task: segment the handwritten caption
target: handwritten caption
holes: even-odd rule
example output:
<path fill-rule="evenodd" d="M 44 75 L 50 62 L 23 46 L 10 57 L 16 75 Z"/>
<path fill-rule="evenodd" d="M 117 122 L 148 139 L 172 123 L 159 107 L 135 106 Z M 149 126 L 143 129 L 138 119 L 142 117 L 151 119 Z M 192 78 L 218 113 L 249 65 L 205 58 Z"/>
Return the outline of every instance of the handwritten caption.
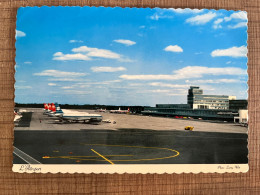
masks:
<path fill-rule="evenodd" d="M 240 169 L 240 166 L 238 165 L 232 165 L 234 166 L 230 165 L 228 165 L 224 166 L 220 165 L 216 168 L 222 170 L 227 169 L 231 170 Z"/>
<path fill-rule="evenodd" d="M 27 164 L 29 165 L 21 165 L 20 169 L 19 170 L 19 171 L 24 172 L 41 172 L 41 168 L 37 167 L 38 166 Z"/>

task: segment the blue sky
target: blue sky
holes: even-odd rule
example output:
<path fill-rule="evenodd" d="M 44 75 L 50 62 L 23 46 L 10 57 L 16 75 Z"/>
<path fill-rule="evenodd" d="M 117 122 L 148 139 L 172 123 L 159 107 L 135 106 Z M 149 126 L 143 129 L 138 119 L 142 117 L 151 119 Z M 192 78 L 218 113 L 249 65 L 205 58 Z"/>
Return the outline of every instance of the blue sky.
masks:
<path fill-rule="evenodd" d="M 157 103 L 187 103 L 187 93 L 189 86 L 194 85 L 199 86 L 204 89 L 204 94 L 235 95 L 239 99 L 247 99 L 247 13 L 242 11 L 173 9 L 155 9 L 87 7 L 27 7 L 18 9 L 16 33 L 16 67 L 15 102 L 24 103 L 33 103 L 54 102 L 74 104 L 142 105 L 153 106 Z"/>

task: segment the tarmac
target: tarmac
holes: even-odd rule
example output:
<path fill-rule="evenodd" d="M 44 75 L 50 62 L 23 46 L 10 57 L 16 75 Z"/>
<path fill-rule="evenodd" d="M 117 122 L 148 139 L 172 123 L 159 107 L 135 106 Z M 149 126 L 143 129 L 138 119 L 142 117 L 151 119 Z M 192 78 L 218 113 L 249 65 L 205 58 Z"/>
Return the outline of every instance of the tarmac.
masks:
<path fill-rule="evenodd" d="M 24 161 L 24 163 L 35 164 L 130 164 L 244 164 L 248 162 L 247 138 L 247 134 L 223 133 L 193 132 L 189 131 L 166 131 L 138 130 L 127 129 L 118 131 L 110 130 L 105 130 L 59 131 L 41 131 L 37 130 L 33 131 L 15 131 L 15 136 L 14 145 L 16 150 L 15 156 L 19 155 Z M 14 164 L 21 163 L 20 159 L 14 158 Z"/>
<path fill-rule="evenodd" d="M 43 109 L 37 109 L 25 108 L 24 116 L 16 125 L 14 133 L 15 137 L 14 142 L 14 164 L 22 164 L 26 163 L 31 164 L 244 164 L 248 163 L 247 134 L 247 128 L 230 123 L 222 123 L 184 119 L 178 119 L 124 114 L 98 113 L 102 115 L 104 120 L 109 119 L 117 124 L 103 122 L 98 125 L 79 123 L 61 123 L 56 119 L 43 115 Z M 185 131 L 184 127 L 188 125 L 195 126 L 194 131 Z M 97 113 L 93 111 L 87 111 L 91 113 Z"/>
<path fill-rule="evenodd" d="M 71 130 L 94 129 L 105 129 L 109 130 L 130 129 L 145 129 L 162 131 L 163 130 L 178 130 L 183 131 L 185 126 L 194 126 L 194 131 L 211 132 L 234 133 L 247 133 L 247 128 L 237 124 L 231 123 L 217 122 L 186 119 L 181 119 L 158 117 L 154 117 L 138 115 L 124 114 L 118 114 L 106 112 L 107 113 L 100 112 L 96 112 L 93 110 L 76 110 L 79 111 L 93 113 L 102 115 L 104 120 L 108 120 L 112 121 L 112 123 L 106 123 L 102 122 L 100 125 L 86 124 L 81 122 L 75 123 L 77 122 L 71 123 L 66 122 L 60 123 L 57 117 L 50 117 L 46 115 L 43 115 L 43 109 L 35 108 L 37 109 L 29 108 L 25 108 L 29 113 L 32 112 L 29 126 L 23 125 L 28 123 L 28 117 L 22 117 L 21 120 L 15 128 L 15 130 Z M 114 120 L 117 123 L 113 124 L 113 122 Z"/>

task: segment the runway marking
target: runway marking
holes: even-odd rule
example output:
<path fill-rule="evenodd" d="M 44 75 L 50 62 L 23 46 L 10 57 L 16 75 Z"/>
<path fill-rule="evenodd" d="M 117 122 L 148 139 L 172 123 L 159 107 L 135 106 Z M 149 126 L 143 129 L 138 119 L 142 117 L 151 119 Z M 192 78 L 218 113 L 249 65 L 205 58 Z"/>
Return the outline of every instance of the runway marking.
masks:
<path fill-rule="evenodd" d="M 95 161 L 99 161 L 96 159 L 83 159 L 86 158 L 99 158 L 99 156 L 43 156 L 42 158 L 46 159 L 55 158 L 71 159 L 72 160 L 82 160 Z M 132 155 L 104 155 L 103 156 L 108 157 L 123 156 L 121 157 L 130 156 L 134 156 Z"/>
<path fill-rule="evenodd" d="M 14 150 L 13 153 L 29 164 L 41 164 L 39 161 L 35 160 L 35 159 L 24 152 L 15 147 L 14 146 Z"/>
<path fill-rule="evenodd" d="M 140 159 L 118 160 L 114 159 L 111 161 L 112 163 L 116 161 L 116 162 L 125 161 L 123 162 L 132 161 L 148 161 L 165 159 L 177 157 L 177 156 L 181 154 L 176 150 L 171 149 L 169 148 L 151 147 L 134 146 L 116 145 L 97 144 L 92 144 L 80 143 L 83 145 L 102 146 L 115 147 L 119 147 L 138 148 L 150 149 L 163 150 L 167 150 L 171 152 L 174 152 L 175 154 L 170 156 L 162 157 L 147 159 Z M 72 160 L 91 161 L 105 161 L 109 160 L 105 157 L 130 157 L 135 155 L 101 155 L 103 156 L 102 159 L 106 158 L 105 160 L 101 160 L 97 159 L 99 158 L 101 154 L 97 156 L 48 156 L 48 158 L 60 158 Z"/>
<path fill-rule="evenodd" d="M 168 148 L 152 147 L 148 147 L 136 146 L 132 146 L 118 145 L 114 145 L 98 144 L 88 144 L 82 143 L 80 144 L 86 145 L 103 146 L 118 147 L 123 147 L 136 148 L 140 148 L 155 149 L 168 150 L 176 153 L 175 155 L 164 157 L 157 158 L 147 159 L 138 159 L 130 160 L 132 159 L 128 160 L 112 160 L 115 161 L 145 161 L 158 160 L 171 158 L 176 157 L 180 154 L 177 150 L 175 150 Z"/>
<path fill-rule="evenodd" d="M 113 162 L 109 160 L 105 157 L 97 152 L 93 149 L 91 149 L 92 151 L 107 161 L 113 165 L 114 163 Z"/>

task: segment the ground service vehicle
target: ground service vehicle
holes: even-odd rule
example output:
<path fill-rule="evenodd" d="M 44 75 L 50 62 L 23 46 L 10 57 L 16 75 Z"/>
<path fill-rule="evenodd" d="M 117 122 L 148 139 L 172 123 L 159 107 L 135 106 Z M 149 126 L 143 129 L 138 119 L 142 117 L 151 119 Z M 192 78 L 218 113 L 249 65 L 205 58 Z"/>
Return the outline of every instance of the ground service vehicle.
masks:
<path fill-rule="evenodd" d="M 193 126 L 187 126 L 183 129 L 192 131 L 194 128 Z"/>

